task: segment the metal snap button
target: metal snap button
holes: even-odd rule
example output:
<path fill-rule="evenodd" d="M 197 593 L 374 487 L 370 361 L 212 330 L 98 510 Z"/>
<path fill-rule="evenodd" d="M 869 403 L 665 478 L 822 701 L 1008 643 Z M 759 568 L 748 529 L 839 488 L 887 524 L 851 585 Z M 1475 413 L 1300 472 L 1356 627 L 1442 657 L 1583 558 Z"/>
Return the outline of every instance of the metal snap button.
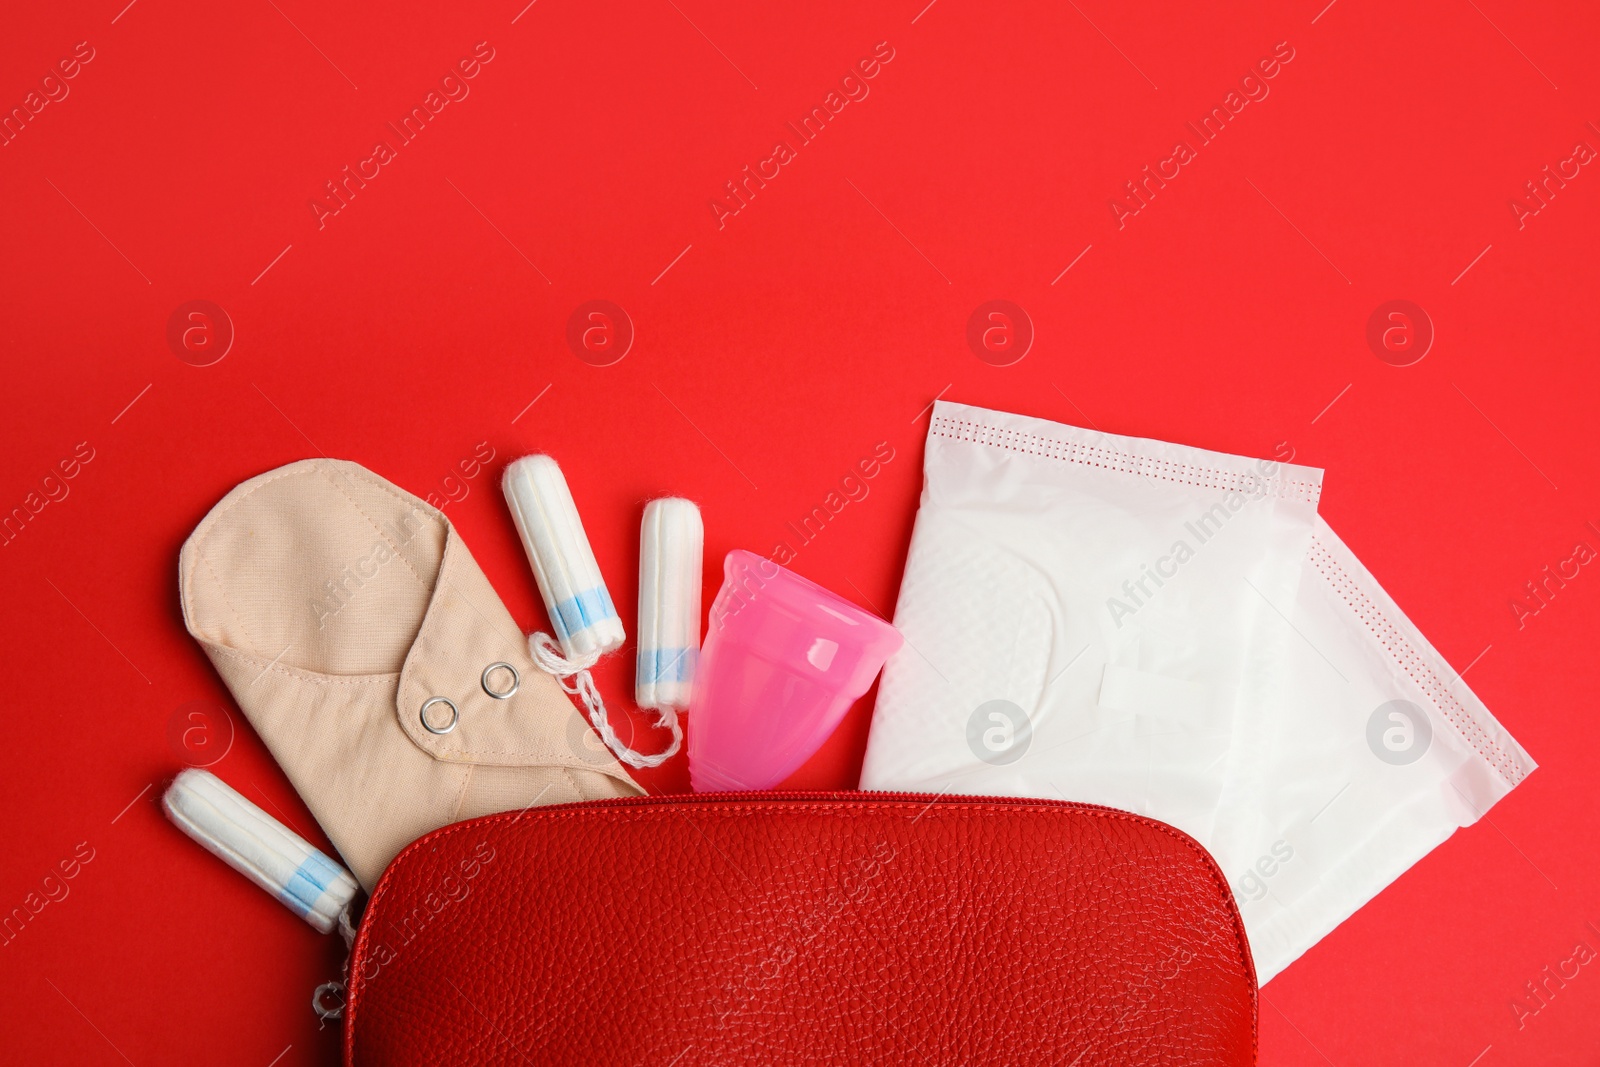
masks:
<path fill-rule="evenodd" d="M 422 706 L 420 714 L 421 723 L 429 732 L 438 735 L 445 735 L 453 731 L 459 720 L 459 712 L 455 704 L 447 698 L 436 696 L 426 701 Z M 436 704 L 445 704 L 450 710 L 450 720 L 444 727 L 435 727 L 429 720 L 428 713 L 430 708 Z"/>
<path fill-rule="evenodd" d="M 504 661 L 498 661 L 487 666 L 484 670 L 481 677 L 481 685 L 485 692 L 491 697 L 498 700 L 508 699 L 517 693 L 520 687 L 520 675 L 514 666 Z M 502 669 L 510 673 L 511 678 L 509 688 L 502 690 L 497 690 L 491 686 L 490 677 L 493 672 Z"/>
<path fill-rule="evenodd" d="M 320 985 L 313 991 L 312 1004 L 313 1010 L 324 1023 L 330 1020 L 337 1020 L 342 1017 L 345 1005 L 346 989 L 342 983 L 331 981 Z"/>

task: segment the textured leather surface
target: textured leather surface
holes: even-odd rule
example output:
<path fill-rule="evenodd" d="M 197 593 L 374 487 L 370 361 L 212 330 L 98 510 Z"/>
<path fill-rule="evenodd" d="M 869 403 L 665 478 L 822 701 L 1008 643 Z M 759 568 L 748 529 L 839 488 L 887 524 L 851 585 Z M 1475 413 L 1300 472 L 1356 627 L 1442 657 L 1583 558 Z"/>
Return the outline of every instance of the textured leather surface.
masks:
<path fill-rule="evenodd" d="M 387 870 L 366 911 L 350 965 L 346 1062 L 361 1065 L 527 1064 L 708 1065 L 784 1063 L 1174 1065 L 1251 1064 L 1256 1056 L 1256 991 L 1251 960 L 1234 902 L 1213 861 L 1197 843 L 1165 824 L 1105 808 L 1040 801 L 845 793 L 673 796 L 558 806 L 480 818 L 438 830 L 409 846 Z"/>

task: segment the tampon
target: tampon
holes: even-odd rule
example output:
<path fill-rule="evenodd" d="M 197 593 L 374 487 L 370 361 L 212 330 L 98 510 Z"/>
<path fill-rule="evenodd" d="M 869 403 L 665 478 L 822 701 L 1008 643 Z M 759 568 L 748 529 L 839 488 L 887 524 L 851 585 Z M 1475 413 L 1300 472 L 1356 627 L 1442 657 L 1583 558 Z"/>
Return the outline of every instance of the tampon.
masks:
<path fill-rule="evenodd" d="M 207 771 L 190 767 L 179 774 L 163 796 L 163 806 L 168 818 L 182 831 L 285 904 L 293 912 L 324 934 L 332 932 L 359 887 L 350 873 Z"/>
<path fill-rule="evenodd" d="M 641 708 L 688 708 L 699 647 L 702 575 L 703 529 L 700 511 L 692 501 L 679 498 L 662 498 L 648 502 L 642 522 L 636 679 L 636 701 Z"/>
<path fill-rule="evenodd" d="M 536 453 L 508 464 L 501 484 L 563 652 L 570 661 L 590 660 L 623 645 L 625 632 L 605 585 L 564 476 L 554 458 Z"/>

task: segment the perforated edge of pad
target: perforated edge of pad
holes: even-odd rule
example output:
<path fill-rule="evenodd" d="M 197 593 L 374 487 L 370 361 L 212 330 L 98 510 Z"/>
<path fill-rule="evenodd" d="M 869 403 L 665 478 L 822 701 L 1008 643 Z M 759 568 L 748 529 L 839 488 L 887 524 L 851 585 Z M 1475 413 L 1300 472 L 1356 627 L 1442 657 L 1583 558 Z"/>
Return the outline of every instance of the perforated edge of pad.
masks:
<path fill-rule="evenodd" d="M 936 414 L 930 424 L 929 435 L 967 443 L 972 443 L 1083 466 L 1220 491 L 1249 492 L 1316 505 L 1320 497 L 1320 482 L 1294 480 L 1278 477 L 1253 479 L 1249 472 L 1222 470 L 1197 464 L 1179 462 L 1080 442 L 1059 440 L 1032 433 Z"/>

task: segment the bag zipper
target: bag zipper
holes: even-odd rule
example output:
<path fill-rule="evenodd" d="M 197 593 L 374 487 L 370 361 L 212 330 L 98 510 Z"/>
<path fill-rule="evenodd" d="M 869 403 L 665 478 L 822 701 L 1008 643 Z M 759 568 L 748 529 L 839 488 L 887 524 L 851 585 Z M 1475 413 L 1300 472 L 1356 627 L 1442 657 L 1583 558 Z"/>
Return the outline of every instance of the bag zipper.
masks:
<path fill-rule="evenodd" d="M 1106 805 L 1042 798 L 942 793 L 934 794 L 900 791 L 852 790 L 826 791 L 771 791 L 748 790 L 708 793 L 662 794 L 608 798 L 540 806 L 539 811 L 653 806 L 668 803 L 711 804 L 727 802 L 800 802 L 869 800 L 892 802 L 927 801 L 930 807 L 942 801 L 985 804 L 1039 806 L 1077 810 L 1105 811 L 1165 827 L 1170 825 L 1148 817 Z M 531 808 L 517 814 L 531 813 Z"/>

